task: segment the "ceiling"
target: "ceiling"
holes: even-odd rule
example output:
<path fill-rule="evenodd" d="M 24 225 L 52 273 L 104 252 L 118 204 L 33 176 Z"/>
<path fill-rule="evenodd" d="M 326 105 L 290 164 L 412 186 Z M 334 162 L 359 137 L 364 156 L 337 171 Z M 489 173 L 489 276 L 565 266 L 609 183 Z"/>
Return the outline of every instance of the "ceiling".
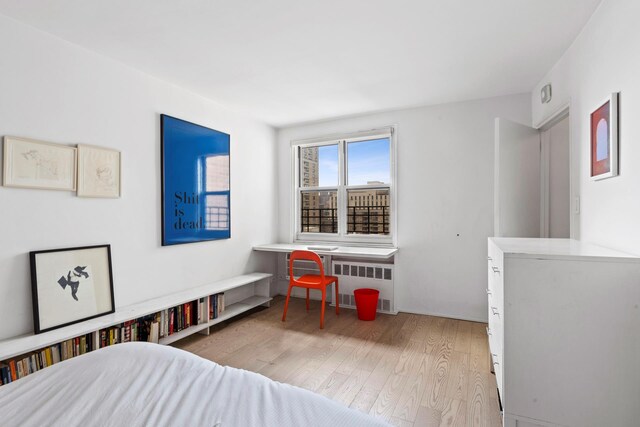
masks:
<path fill-rule="evenodd" d="M 307 0 L 109 0 L 0 0 L 0 13 L 28 24 L 205 96 L 233 110 L 244 113 L 277 127 L 347 115 L 503 95 L 530 91 L 568 48 L 597 6 L 600 0 Z"/>

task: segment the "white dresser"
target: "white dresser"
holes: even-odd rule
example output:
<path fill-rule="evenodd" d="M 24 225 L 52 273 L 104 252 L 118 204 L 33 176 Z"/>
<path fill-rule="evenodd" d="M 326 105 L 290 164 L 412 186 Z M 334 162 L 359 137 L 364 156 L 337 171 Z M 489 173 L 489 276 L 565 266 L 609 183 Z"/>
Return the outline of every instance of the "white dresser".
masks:
<path fill-rule="evenodd" d="M 489 342 L 504 415 L 504 427 L 542 426 L 613 427 L 640 426 L 640 258 L 631 255 L 570 239 L 488 238 L 488 268 Z"/>

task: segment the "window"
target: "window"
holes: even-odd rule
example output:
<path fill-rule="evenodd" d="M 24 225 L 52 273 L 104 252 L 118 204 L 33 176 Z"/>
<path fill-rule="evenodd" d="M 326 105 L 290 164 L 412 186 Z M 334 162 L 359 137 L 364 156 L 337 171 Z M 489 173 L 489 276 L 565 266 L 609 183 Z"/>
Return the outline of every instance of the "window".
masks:
<path fill-rule="evenodd" d="M 393 128 L 345 136 L 341 138 L 293 142 L 295 172 L 295 241 L 326 241 L 389 244 L 393 243 L 394 217 L 393 179 L 394 175 L 393 148 L 394 144 Z"/>
<path fill-rule="evenodd" d="M 230 218 L 229 211 L 229 155 L 214 155 L 205 157 L 204 170 L 205 168 L 205 202 L 204 207 L 205 229 L 210 230 L 228 230 L 230 227 L 229 222 Z"/>

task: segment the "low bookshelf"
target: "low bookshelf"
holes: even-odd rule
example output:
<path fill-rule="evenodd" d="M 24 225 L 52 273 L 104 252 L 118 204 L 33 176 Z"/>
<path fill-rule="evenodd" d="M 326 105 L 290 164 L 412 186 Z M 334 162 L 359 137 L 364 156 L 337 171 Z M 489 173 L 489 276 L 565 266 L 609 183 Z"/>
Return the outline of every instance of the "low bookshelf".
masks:
<path fill-rule="evenodd" d="M 135 340 L 156 341 L 161 344 L 169 344 L 196 333 L 208 334 L 210 327 L 259 306 L 269 306 L 272 299 L 269 295 L 272 275 L 267 273 L 252 273 L 223 280 L 116 309 L 114 313 L 37 335 L 31 334 L 17 337 L 0 342 L 0 384 L 10 383 L 1 374 L 13 369 L 16 373 L 21 372 L 20 378 L 62 360 L 110 345 Z"/>

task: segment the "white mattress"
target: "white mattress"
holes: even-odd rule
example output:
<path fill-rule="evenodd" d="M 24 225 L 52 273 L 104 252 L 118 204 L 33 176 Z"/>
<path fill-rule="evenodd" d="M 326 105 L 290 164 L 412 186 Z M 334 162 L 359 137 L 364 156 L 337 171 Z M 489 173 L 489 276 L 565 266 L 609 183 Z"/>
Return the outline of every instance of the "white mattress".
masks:
<path fill-rule="evenodd" d="M 248 427 L 253 426 L 341 426 L 358 427 L 388 426 L 385 423 L 304 389 L 276 382 L 255 373 L 223 366 L 178 349 L 147 343 L 126 343 L 105 348 L 57 364 L 0 388 L 0 423 L 3 427 L 16 426 L 220 426 Z"/>

